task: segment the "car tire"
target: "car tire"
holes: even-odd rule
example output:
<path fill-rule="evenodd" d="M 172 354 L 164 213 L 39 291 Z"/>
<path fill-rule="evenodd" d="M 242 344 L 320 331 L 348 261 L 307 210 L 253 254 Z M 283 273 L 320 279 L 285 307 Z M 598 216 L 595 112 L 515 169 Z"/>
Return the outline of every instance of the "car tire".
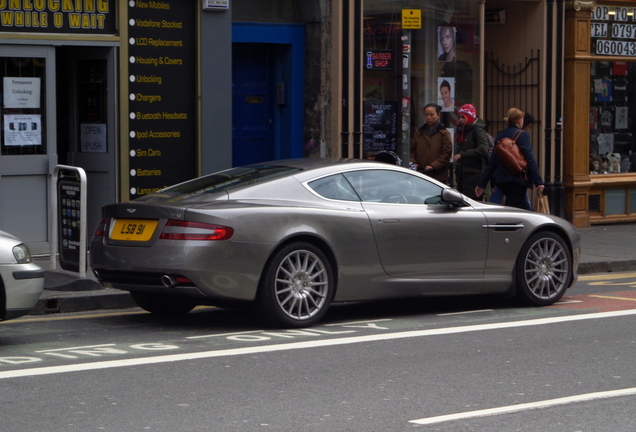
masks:
<path fill-rule="evenodd" d="M 182 315 L 186 314 L 196 307 L 197 303 L 189 299 L 175 296 L 150 294 L 135 292 L 130 292 L 131 296 L 138 306 L 147 311 L 159 315 Z"/>
<path fill-rule="evenodd" d="M 557 234 L 550 232 L 540 232 L 532 235 L 525 243 L 517 259 L 516 266 L 517 298 L 526 304 L 544 306 L 552 304 L 559 300 L 570 285 L 573 277 L 573 266 L 571 253 L 564 240 Z"/>
<path fill-rule="evenodd" d="M 309 327 L 323 318 L 335 294 L 335 284 L 332 267 L 325 253 L 318 247 L 306 242 L 297 242 L 286 245 L 274 253 L 267 263 L 260 280 L 257 301 L 257 305 L 264 318 L 271 324 L 291 328 Z"/>

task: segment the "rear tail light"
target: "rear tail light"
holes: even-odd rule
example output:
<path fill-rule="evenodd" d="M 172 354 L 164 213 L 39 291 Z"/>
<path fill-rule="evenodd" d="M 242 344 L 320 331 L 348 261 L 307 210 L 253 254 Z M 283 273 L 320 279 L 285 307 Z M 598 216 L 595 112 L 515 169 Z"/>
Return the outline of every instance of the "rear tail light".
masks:
<path fill-rule="evenodd" d="M 97 237 L 105 237 L 106 235 L 106 231 L 108 228 L 110 222 L 110 218 L 100 218 L 100 219 L 95 230 L 94 236 Z"/>
<path fill-rule="evenodd" d="M 168 220 L 160 236 L 160 239 L 173 240 L 226 240 L 231 238 L 234 232 L 233 228 L 218 225 L 199 222 L 172 220 Z"/>

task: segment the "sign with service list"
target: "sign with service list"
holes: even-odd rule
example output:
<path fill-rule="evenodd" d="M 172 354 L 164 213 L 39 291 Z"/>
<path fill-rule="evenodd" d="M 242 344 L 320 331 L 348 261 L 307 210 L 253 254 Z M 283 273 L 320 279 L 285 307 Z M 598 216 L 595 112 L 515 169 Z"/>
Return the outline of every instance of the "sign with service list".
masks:
<path fill-rule="evenodd" d="M 138 1 L 129 3 L 129 75 L 128 79 L 129 99 L 129 198 L 133 199 L 192 178 L 196 176 L 196 150 L 197 146 L 196 123 L 196 39 L 195 24 L 197 2 L 174 0 L 164 0 L 160 2 Z"/>

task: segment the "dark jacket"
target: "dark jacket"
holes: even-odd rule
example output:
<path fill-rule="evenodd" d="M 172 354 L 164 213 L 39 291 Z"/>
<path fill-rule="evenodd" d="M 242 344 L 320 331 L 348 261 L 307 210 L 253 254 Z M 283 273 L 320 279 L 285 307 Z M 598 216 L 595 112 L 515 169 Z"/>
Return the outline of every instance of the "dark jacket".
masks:
<path fill-rule="evenodd" d="M 448 165 L 451 157 L 452 149 L 452 145 L 449 131 L 439 122 L 430 134 L 426 123 L 416 131 L 411 141 L 410 154 L 410 161 L 419 165 L 418 171 L 422 172 L 442 182 L 447 182 L 448 178 Z M 433 166 L 433 172 L 427 172 L 423 169 L 428 165 Z"/>
<path fill-rule="evenodd" d="M 527 169 L 525 174 L 515 174 L 511 173 L 493 151 L 489 162 L 480 179 L 478 186 L 484 189 L 492 177 L 496 184 L 511 183 L 530 188 L 544 184 L 543 180 L 540 174 L 536 160 L 533 153 L 529 132 L 522 131 L 516 141 L 519 148 L 527 162 Z M 520 129 L 516 126 L 509 126 L 508 128 L 500 132 L 496 139 L 497 144 L 502 138 L 513 138 L 514 134 Z"/>
<path fill-rule="evenodd" d="M 472 124 L 464 126 L 463 137 L 463 142 L 461 133 L 455 138 L 458 140 L 457 151 L 461 156 L 458 162 L 461 171 L 468 173 L 481 173 L 487 162 L 488 152 L 489 148 L 488 139 L 485 129 L 485 123 L 479 117 Z"/>

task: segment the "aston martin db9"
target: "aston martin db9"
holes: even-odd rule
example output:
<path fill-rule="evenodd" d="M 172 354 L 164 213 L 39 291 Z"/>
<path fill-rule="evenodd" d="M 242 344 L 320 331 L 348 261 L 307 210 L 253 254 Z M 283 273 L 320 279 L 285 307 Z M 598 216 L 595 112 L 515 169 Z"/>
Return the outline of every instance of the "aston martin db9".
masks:
<path fill-rule="evenodd" d="M 178 184 L 129 202 L 105 205 L 90 246 L 91 267 L 103 285 L 129 291 L 141 308 L 159 314 L 183 314 L 202 304 L 224 306 L 246 303 L 257 307 L 260 313 L 277 326 L 307 327 L 321 320 L 332 302 L 357 301 L 387 298 L 497 293 L 516 297 L 531 305 L 549 305 L 557 301 L 576 280 L 580 250 L 578 233 L 570 223 L 558 217 L 474 201 L 451 188 L 413 170 L 376 161 L 307 159 L 279 161 L 233 168 Z"/>

